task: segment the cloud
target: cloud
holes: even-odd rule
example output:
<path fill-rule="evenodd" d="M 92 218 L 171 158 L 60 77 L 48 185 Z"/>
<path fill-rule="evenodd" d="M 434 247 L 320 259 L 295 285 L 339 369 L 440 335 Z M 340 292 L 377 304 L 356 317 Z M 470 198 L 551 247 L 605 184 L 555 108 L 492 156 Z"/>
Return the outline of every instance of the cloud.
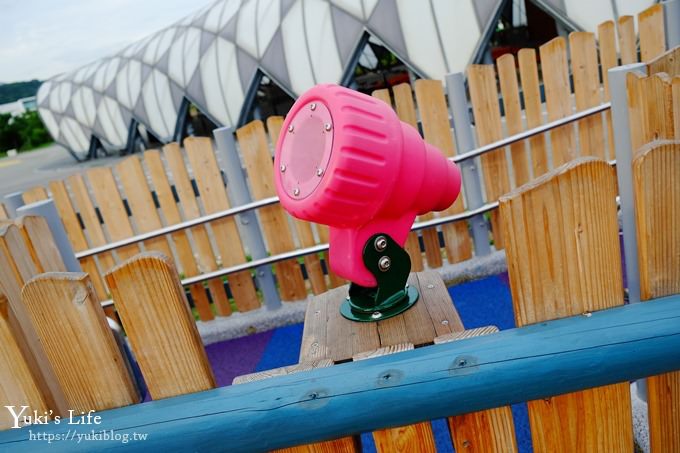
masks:
<path fill-rule="evenodd" d="M 76 68 L 99 58 L 115 53 L 130 44 L 189 15 L 214 0 L 186 1 L 182 0 L 62 0 L 58 2 L 47 0 L 0 0 L 0 82 L 9 82 L 33 79 L 45 79 Z"/>

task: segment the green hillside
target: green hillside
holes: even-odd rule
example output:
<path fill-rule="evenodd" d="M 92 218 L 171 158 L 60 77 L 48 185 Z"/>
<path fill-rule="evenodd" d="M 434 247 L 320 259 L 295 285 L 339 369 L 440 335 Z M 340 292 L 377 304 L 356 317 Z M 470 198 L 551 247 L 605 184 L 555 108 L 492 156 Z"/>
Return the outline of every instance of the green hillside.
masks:
<path fill-rule="evenodd" d="M 32 80 L 30 81 L 20 82 L 0 84 L 0 104 L 10 103 L 22 98 L 33 96 L 35 96 L 39 87 L 42 82 L 38 80 Z"/>

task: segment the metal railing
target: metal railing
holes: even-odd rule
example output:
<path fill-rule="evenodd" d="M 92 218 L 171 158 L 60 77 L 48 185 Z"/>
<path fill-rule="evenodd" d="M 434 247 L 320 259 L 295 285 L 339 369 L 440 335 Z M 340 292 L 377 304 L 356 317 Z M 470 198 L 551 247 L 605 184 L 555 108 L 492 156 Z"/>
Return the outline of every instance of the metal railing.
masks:
<path fill-rule="evenodd" d="M 76 258 L 81 259 L 127 246 L 133 244 L 217 220 L 278 203 L 278 197 L 267 198 L 176 224 L 107 244 L 76 253 Z M 480 156 L 487 153 L 527 139 L 605 111 L 612 107 L 609 102 L 573 114 L 565 117 L 525 131 L 477 148 L 449 159 L 457 163 Z M 419 229 L 440 225 L 447 222 L 440 222 L 444 219 L 451 218 L 458 216 L 450 216 L 432 220 L 433 224 L 420 227 Z M 256 267 L 265 263 L 261 263 L 250 267 Z M 448 222 L 460 220 L 456 218 Z M 492 203 L 483 206 L 488 206 Z"/>
<path fill-rule="evenodd" d="M 264 258 L 255 260 L 187 278 L 181 280 L 182 286 L 188 286 L 209 280 L 226 276 L 230 274 L 252 270 L 262 266 L 274 264 L 283 261 L 326 251 L 330 248 L 328 244 L 319 244 L 314 246 L 274 255 Z M 453 222 L 466 220 L 477 215 L 485 213 L 496 209 L 499 205 L 498 201 L 494 201 L 486 204 L 476 209 L 457 214 L 414 223 L 410 231 L 416 231 L 441 225 Z M 106 307 L 114 304 L 111 300 L 102 301 L 102 306 Z"/>

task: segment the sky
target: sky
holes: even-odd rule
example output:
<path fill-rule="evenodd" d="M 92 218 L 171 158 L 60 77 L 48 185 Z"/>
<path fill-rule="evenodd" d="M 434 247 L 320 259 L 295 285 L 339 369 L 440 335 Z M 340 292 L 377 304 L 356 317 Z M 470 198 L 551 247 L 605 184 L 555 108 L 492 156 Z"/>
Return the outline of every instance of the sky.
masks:
<path fill-rule="evenodd" d="M 37 79 L 43 80 L 64 72 L 75 69 L 92 61 L 117 52 L 126 46 L 191 14 L 214 0 L 0 0 L 0 83 L 5 83 Z"/>

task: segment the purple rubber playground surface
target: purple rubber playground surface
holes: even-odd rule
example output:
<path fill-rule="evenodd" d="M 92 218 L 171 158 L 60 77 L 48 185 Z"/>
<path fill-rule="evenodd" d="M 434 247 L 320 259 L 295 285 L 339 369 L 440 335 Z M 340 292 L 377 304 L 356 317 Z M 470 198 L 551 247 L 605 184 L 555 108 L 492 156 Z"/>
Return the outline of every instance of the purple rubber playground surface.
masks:
<path fill-rule="evenodd" d="M 225 341 L 207 346 L 206 350 L 219 386 L 230 386 L 234 377 L 252 372 L 265 370 L 297 363 L 302 335 L 302 323 L 237 339 Z M 451 287 L 449 291 L 466 328 L 472 328 L 490 325 L 495 325 L 500 329 L 514 328 L 514 322 L 509 284 L 506 273 Z M 520 452 L 532 452 L 526 407 L 522 404 L 513 406 L 513 413 L 519 449 Z M 445 420 L 433 421 L 433 428 L 439 452 L 452 452 L 449 430 Z M 375 447 L 371 435 L 362 435 L 363 452 L 375 452 Z"/>

